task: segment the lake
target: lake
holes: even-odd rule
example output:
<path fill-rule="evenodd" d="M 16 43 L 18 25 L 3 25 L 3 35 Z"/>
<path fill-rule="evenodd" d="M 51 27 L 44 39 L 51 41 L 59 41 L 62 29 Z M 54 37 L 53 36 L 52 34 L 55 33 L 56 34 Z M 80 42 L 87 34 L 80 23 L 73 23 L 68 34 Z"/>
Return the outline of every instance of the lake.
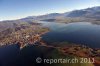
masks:
<path fill-rule="evenodd" d="M 39 22 L 42 23 L 42 26 L 47 27 L 50 29 L 50 32 L 47 33 L 42 36 L 44 41 L 49 42 L 64 42 L 62 41 L 71 42 L 83 44 L 90 47 L 96 48 L 100 48 L 100 26 L 98 25 L 93 24 L 86 22 L 79 22 L 66 24 L 62 23 L 48 22 Z M 30 45 L 20 50 L 20 48 L 18 44 L 12 44 L 14 45 L 9 45 L 0 47 L 0 66 L 33 66 L 36 61 L 35 61 L 37 57 L 41 57 L 42 56 L 41 54 L 45 55 L 45 53 L 49 52 L 49 51 L 54 49 L 43 46 L 45 47 L 42 47 L 41 45 L 41 47 L 33 45 L 32 46 Z M 38 66 L 41 66 L 39 65 L 35 64 Z"/>
<path fill-rule="evenodd" d="M 81 44 L 94 48 L 100 48 L 100 25 L 93 24 L 88 22 L 78 22 L 66 24 L 64 23 L 49 22 L 38 22 L 43 24 L 41 25 L 47 27 L 50 29 L 50 32 L 49 32 L 44 35 L 43 36 L 43 40 L 47 42 L 61 42 L 65 41 L 70 42 Z"/>

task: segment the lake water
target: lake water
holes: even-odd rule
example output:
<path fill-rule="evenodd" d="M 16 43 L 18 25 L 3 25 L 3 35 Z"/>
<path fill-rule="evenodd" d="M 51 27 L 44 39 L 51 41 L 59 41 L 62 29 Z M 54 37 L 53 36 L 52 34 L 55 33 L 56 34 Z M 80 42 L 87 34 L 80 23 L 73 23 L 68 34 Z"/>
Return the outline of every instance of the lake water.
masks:
<path fill-rule="evenodd" d="M 79 22 L 71 23 L 67 24 L 63 23 L 47 22 L 39 22 L 43 24 L 42 25 L 49 28 L 50 30 L 50 32 L 46 33 L 47 34 L 43 35 L 43 40 L 47 42 L 63 42 L 64 41 L 77 43 L 86 45 L 87 46 L 94 48 L 100 48 L 100 25 L 92 24 L 88 22 Z"/>
<path fill-rule="evenodd" d="M 41 22 L 42 24 L 42 26 L 48 27 L 50 30 L 50 32 L 49 32 L 44 35 L 43 36 L 43 40 L 45 40 L 47 42 L 60 42 L 65 41 L 79 43 L 84 44 L 90 47 L 96 48 L 100 48 L 100 27 L 99 25 L 95 25 L 87 22 L 82 22 L 72 23 L 66 24 L 62 23 L 46 22 Z M 21 50 L 20 49 L 19 45 L 17 44 L 13 44 L 15 45 L 11 45 L 0 47 L 0 66 L 36 66 L 33 64 L 37 61 L 35 61 L 37 57 L 41 57 L 41 53 L 47 52 L 49 51 L 44 51 L 48 49 L 49 48 L 45 48 L 36 46 L 29 46 Z M 38 66 L 41 66 L 39 65 L 35 64 Z"/>

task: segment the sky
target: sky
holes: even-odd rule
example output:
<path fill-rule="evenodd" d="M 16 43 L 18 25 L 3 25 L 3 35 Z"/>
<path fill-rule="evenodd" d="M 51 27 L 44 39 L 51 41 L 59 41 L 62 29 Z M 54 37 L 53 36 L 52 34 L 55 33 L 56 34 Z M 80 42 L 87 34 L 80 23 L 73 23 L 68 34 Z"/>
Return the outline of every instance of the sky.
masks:
<path fill-rule="evenodd" d="M 90 7 L 99 6 L 100 6 L 100 0 L 0 0 L 0 21 L 5 20 L 11 20 L 23 18 L 29 16 L 34 16 L 46 14 L 51 13 L 62 13 L 78 9 L 82 9 Z"/>

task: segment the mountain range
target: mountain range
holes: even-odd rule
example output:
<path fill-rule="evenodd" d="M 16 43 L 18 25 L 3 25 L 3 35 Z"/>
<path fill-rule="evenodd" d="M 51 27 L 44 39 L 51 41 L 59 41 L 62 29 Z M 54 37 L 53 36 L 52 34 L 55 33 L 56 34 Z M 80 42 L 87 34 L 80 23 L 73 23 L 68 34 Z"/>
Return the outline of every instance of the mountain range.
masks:
<path fill-rule="evenodd" d="M 0 28 L 7 28 L 5 27 L 9 28 L 12 28 L 14 26 L 13 23 L 19 24 L 22 23 L 28 23 L 35 22 L 36 23 L 38 21 L 42 21 L 57 22 L 69 23 L 74 22 L 91 22 L 96 24 L 100 24 L 100 6 L 95 6 L 97 7 L 85 8 L 87 9 L 74 10 L 69 12 L 61 13 L 52 13 L 43 15 L 35 16 L 30 16 L 23 18 L 15 20 L 12 20 L 0 21 Z M 1 29 L 0 29 L 1 32 L 3 30 Z"/>
<path fill-rule="evenodd" d="M 12 22 L 12 21 L 18 21 L 19 22 L 19 21 L 25 21 L 26 22 L 26 21 L 32 21 L 32 20 L 45 20 L 45 19 L 60 19 L 60 18 L 86 18 L 87 19 L 87 18 L 90 19 L 91 17 L 93 19 L 99 20 L 100 17 L 100 6 L 92 7 L 91 8 L 81 9 L 80 10 L 74 10 L 69 12 L 65 12 L 65 13 L 50 13 L 51 14 L 39 15 L 39 16 L 28 16 L 29 17 L 22 18 L 17 20 L 7 20 L 7 23 L 8 21 L 10 22 L 10 21 Z M 5 21 L 2 21 L 5 22 Z M 20 20 L 18 21 L 18 20 Z"/>
<path fill-rule="evenodd" d="M 25 19 L 30 20 L 37 20 L 50 19 L 54 19 L 67 18 L 84 18 L 88 19 L 86 18 L 90 19 L 90 18 L 99 20 L 100 16 L 100 6 L 96 6 L 98 7 L 86 8 L 87 9 L 74 10 L 69 12 L 61 13 L 52 13 L 38 16 L 30 16 L 22 19 L 27 20 Z"/>

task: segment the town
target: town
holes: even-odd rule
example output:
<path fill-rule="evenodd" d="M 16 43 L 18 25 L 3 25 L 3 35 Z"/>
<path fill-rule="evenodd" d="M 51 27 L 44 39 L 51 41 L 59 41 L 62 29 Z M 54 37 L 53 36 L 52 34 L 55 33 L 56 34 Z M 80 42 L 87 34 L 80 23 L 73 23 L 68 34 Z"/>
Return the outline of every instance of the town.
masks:
<path fill-rule="evenodd" d="M 27 28 L 24 28 L 24 30 L 21 26 L 20 29 L 16 31 L 13 29 L 11 34 L 7 34 L 3 36 L 7 36 L 5 38 L 1 38 L 0 42 L 0 46 L 5 45 L 10 45 L 18 43 L 20 47 L 21 48 L 29 44 L 37 44 L 35 43 L 40 42 L 42 43 L 40 44 L 44 44 L 42 40 L 41 42 L 41 37 L 42 38 L 41 36 L 49 31 L 49 30 L 50 29 L 46 28 L 36 25 L 31 25 Z M 24 25 L 24 27 L 25 27 L 25 26 Z M 13 32 L 13 30 L 14 30 L 14 31 Z"/>

